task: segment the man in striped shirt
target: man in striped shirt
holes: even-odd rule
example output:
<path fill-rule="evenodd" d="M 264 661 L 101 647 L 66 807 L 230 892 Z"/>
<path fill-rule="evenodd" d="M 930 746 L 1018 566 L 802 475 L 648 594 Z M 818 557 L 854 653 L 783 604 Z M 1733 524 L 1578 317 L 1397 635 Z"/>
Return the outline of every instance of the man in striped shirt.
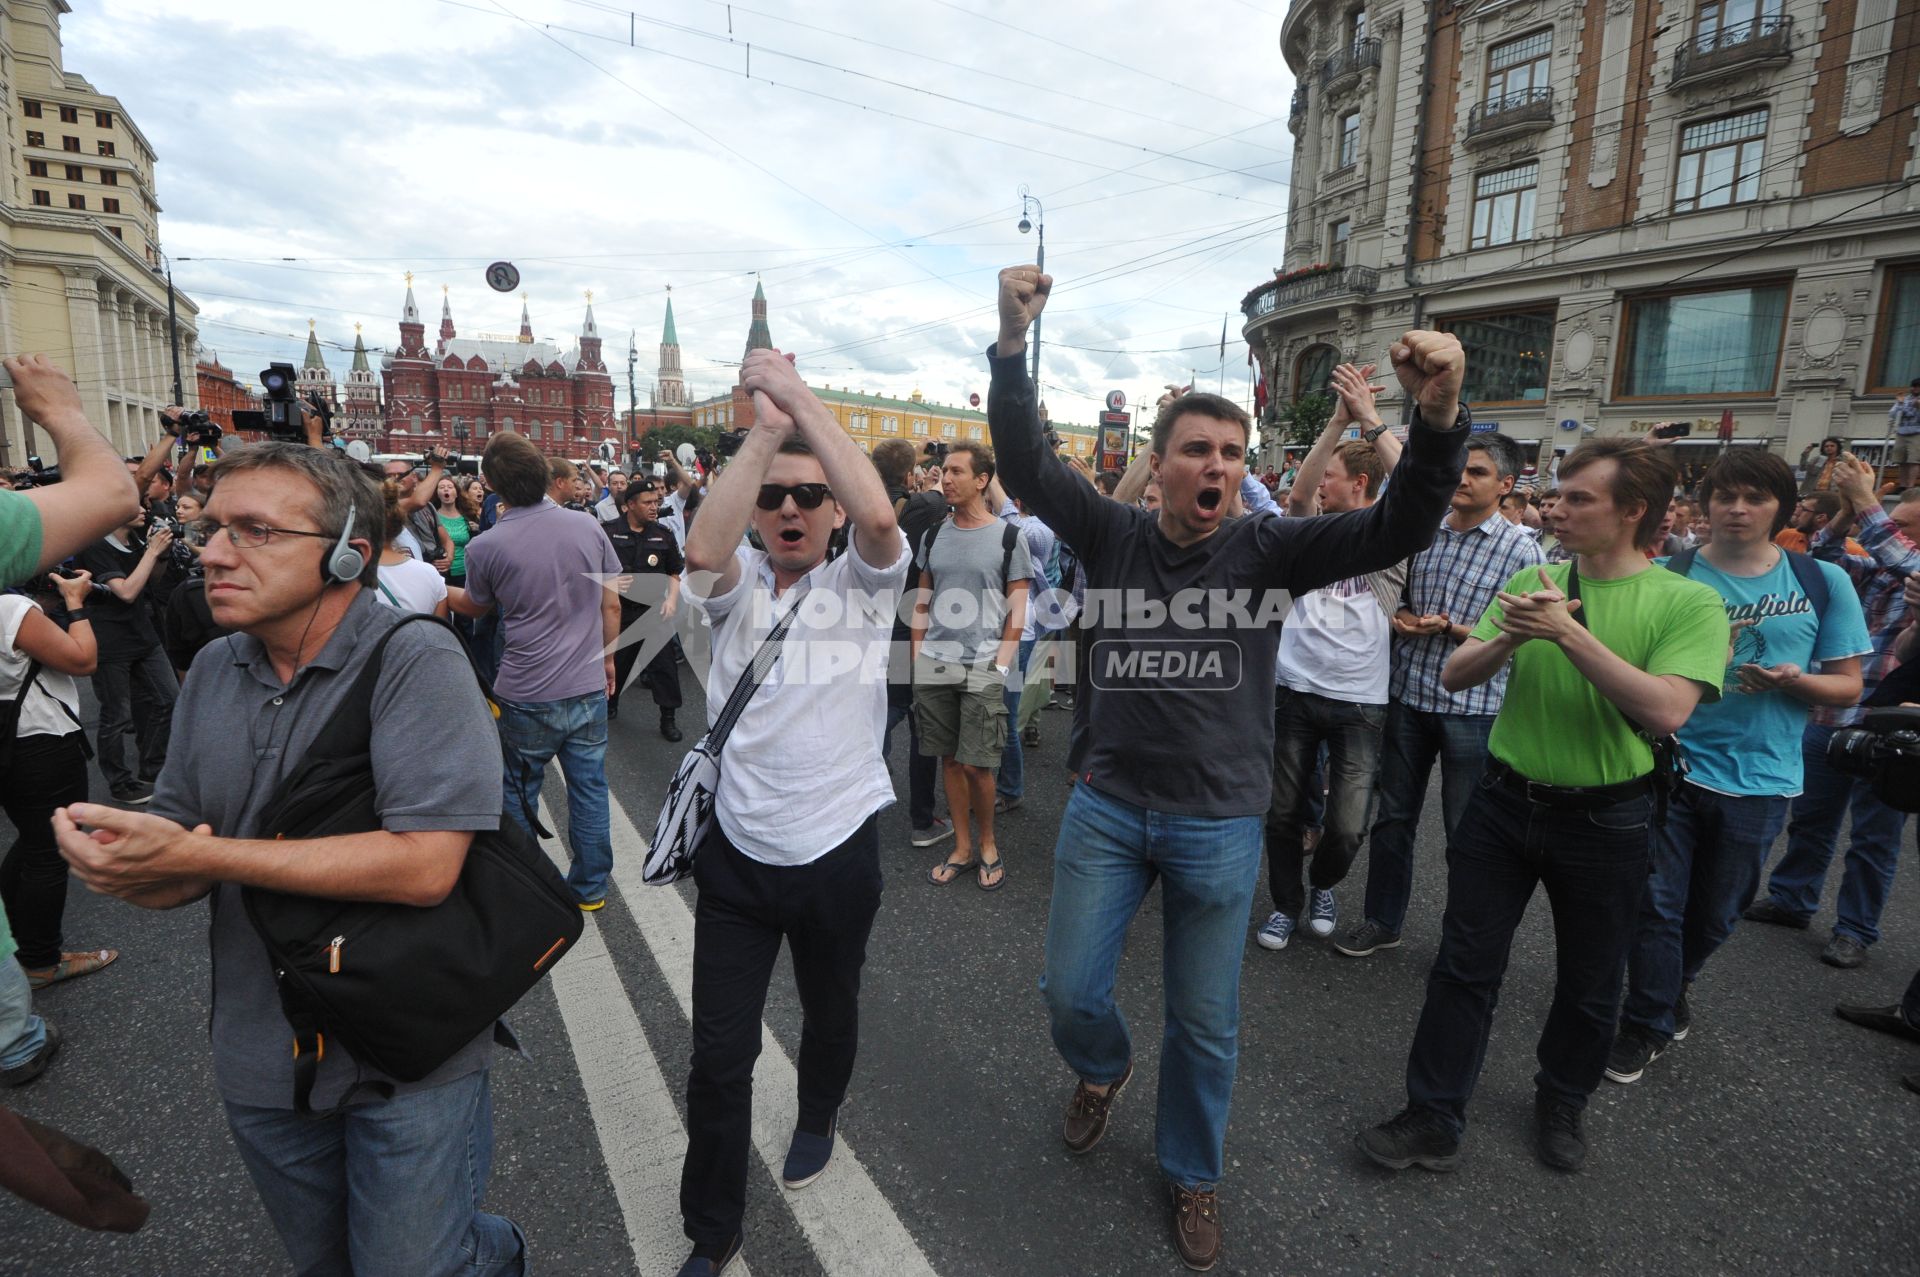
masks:
<path fill-rule="evenodd" d="M 1464 468 L 1449 512 L 1430 547 L 1412 558 L 1404 596 L 1395 615 L 1389 705 L 1384 733 L 1377 816 L 1371 833 L 1364 917 L 1333 944 L 1344 955 L 1365 958 L 1379 949 L 1397 947 L 1412 888 L 1413 844 L 1434 761 L 1441 760 L 1444 827 L 1450 840 L 1485 764 L 1489 734 L 1503 699 L 1507 675 L 1504 670 L 1484 684 L 1453 694 L 1441 687 L 1441 670 L 1504 583 L 1523 568 L 1544 562 L 1538 541 L 1500 515 L 1500 500 L 1512 490 L 1524 462 L 1518 444 L 1502 434 L 1487 431 L 1470 437 Z"/>

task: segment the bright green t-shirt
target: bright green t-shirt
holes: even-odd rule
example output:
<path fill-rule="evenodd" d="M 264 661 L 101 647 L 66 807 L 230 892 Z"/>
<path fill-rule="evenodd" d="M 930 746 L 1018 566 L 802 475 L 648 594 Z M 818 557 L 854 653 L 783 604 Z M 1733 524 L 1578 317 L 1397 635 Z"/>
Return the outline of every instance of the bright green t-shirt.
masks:
<path fill-rule="evenodd" d="M 1624 782 L 1651 772 L 1652 751 L 1555 643 L 1532 639 L 1514 651 L 1505 697 L 1489 738 L 1490 753 L 1529 779 L 1562 786 L 1598 786 Z M 1611 651 L 1648 674 L 1683 676 L 1705 686 L 1704 701 L 1718 700 L 1727 659 L 1729 628 L 1723 601 L 1712 587 L 1652 566 L 1630 577 L 1601 581 L 1581 577 L 1581 609 L 1594 636 Z M 1504 610 L 1496 597 L 1473 631 L 1473 638 L 1489 641 L 1500 634 L 1496 622 Z M 1504 592 L 1523 593 L 1539 590 L 1538 569 L 1528 566 L 1505 583 Z M 1565 590 L 1569 564 L 1552 564 L 1544 569 L 1556 587 Z"/>
<path fill-rule="evenodd" d="M 0 587 L 23 583 L 36 572 L 42 549 L 42 526 L 37 507 L 23 494 L 7 489 L 0 489 Z"/>

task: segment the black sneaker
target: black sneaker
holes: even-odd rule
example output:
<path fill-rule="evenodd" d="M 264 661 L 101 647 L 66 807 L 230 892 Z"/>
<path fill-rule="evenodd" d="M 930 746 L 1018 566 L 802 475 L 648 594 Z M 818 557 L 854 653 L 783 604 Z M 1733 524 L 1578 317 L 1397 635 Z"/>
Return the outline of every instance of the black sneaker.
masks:
<path fill-rule="evenodd" d="M 110 788 L 111 797 L 116 802 L 132 806 L 144 805 L 152 799 L 154 792 L 153 786 L 137 781 Z"/>
<path fill-rule="evenodd" d="M 674 711 L 662 709 L 659 729 L 662 737 L 669 742 L 677 743 L 684 739 L 684 733 L 678 728 Z"/>
<path fill-rule="evenodd" d="M 1674 1026 L 1672 1041 L 1677 1042 L 1684 1040 L 1690 1031 L 1691 1024 L 1690 993 L 1693 982 L 1685 982 L 1678 1000 L 1673 1010 Z"/>
<path fill-rule="evenodd" d="M 1369 956 L 1378 950 L 1396 948 L 1401 945 L 1400 933 L 1390 931 L 1373 920 L 1365 920 L 1360 924 L 1333 942 L 1333 947 L 1343 955 L 1359 958 Z"/>
<path fill-rule="evenodd" d="M 677 1277 L 718 1277 L 728 1269 L 739 1256 L 743 1245 L 743 1234 L 737 1234 L 721 1250 L 717 1256 L 704 1255 L 700 1253 L 707 1247 L 697 1247 L 679 1271 Z"/>
<path fill-rule="evenodd" d="M 42 1045 L 29 1059 L 10 1069 L 0 1070 L 0 1085 L 10 1088 L 24 1086 L 38 1078 L 58 1052 L 62 1041 L 60 1033 L 52 1022 L 43 1020 L 45 1037 Z"/>
<path fill-rule="evenodd" d="M 1361 1132 L 1356 1138 L 1357 1147 L 1373 1162 L 1390 1170 L 1403 1170 L 1416 1166 L 1433 1171 L 1452 1171 L 1460 1161 L 1460 1142 L 1439 1116 L 1429 1111 L 1409 1108 L 1385 1122 Z"/>
<path fill-rule="evenodd" d="M 1021 741 L 1023 746 L 1029 748 L 1038 748 L 1041 743 L 1041 734 L 1039 724 L 1037 720 L 1023 729 L 1021 733 Z"/>
<path fill-rule="evenodd" d="M 1582 1110 L 1562 1101 L 1543 1094 L 1536 1096 L 1536 1150 L 1541 1160 L 1554 1169 L 1569 1172 L 1579 1171 L 1583 1166 L 1586 1150 L 1582 1126 Z"/>
<path fill-rule="evenodd" d="M 1866 946 L 1852 936 L 1836 933 L 1822 952 L 1820 956 L 1822 962 L 1840 969 L 1854 969 L 1864 964 L 1867 956 Z"/>
<path fill-rule="evenodd" d="M 1852 1023 L 1920 1043 L 1920 1026 L 1907 1020 L 1902 1006 L 1898 1004 L 1880 1007 L 1851 1004 L 1842 1004 L 1835 1007 L 1836 1015 Z"/>
<path fill-rule="evenodd" d="M 1798 915 L 1777 902 L 1770 895 L 1753 901 L 1741 914 L 1745 920 L 1783 926 L 1793 929 L 1807 930 L 1811 918 Z"/>
<path fill-rule="evenodd" d="M 1611 1049 L 1605 1071 L 1605 1076 L 1616 1083 L 1629 1084 L 1639 1081 L 1649 1064 L 1663 1054 L 1667 1043 L 1658 1034 L 1639 1024 L 1626 1023 L 1621 1025 Z"/>

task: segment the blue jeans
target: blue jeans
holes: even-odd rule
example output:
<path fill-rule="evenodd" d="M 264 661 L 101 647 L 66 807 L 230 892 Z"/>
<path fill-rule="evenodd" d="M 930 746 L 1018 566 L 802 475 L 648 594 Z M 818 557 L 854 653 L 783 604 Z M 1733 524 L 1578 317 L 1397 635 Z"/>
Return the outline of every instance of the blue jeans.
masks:
<path fill-rule="evenodd" d="M 582 902 L 604 898 L 612 866 L 608 791 L 604 765 L 608 735 L 606 694 L 598 692 L 554 702 L 522 703 L 501 699 L 499 725 L 503 756 L 503 805 L 506 812 L 531 833 L 547 762 L 558 757 L 566 784 L 568 812 L 567 839 L 573 861 L 566 880 Z"/>
<path fill-rule="evenodd" d="M 39 1051 L 45 1042 L 47 1023 L 33 1012 L 30 984 L 22 967 L 12 956 L 0 959 L 0 1069 L 11 1069 L 23 1065 Z M 4 928 L 4 919 L 0 919 L 0 928 Z"/>
<path fill-rule="evenodd" d="M 1575 810 L 1535 804 L 1489 775 L 1483 778 L 1448 849 L 1449 880 L 1441 939 L 1407 1066 L 1408 1107 L 1437 1114 L 1458 1136 L 1465 1129 L 1465 1111 L 1480 1074 L 1513 936 L 1538 886 L 1544 884 L 1554 920 L 1557 967 L 1553 1001 L 1537 1045 L 1539 1093 L 1580 1108 L 1601 1080 L 1614 1037 L 1623 970 L 1647 876 L 1650 800 L 1646 795 L 1597 810 Z"/>
<path fill-rule="evenodd" d="M 1675 1029 L 1673 1012 L 1684 986 L 1696 979 L 1708 958 L 1727 939 L 1758 886 L 1767 855 L 1786 818 L 1790 800 L 1785 797 L 1724 795 L 1685 783 L 1670 804 L 1666 823 L 1656 830 L 1652 846 L 1652 866 L 1629 959 L 1628 992 L 1621 1017 L 1671 1040 Z"/>
<path fill-rule="evenodd" d="M 1206 818 L 1168 814 L 1134 806 L 1076 782 L 1060 823 L 1042 988 L 1049 1011 L 1053 1042 L 1079 1078 L 1099 1086 L 1122 1078 L 1133 1058 L 1128 1028 L 1113 998 L 1116 970 L 1129 926 L 1156 877 L 1162 881 L 1165 1025 L 1159 1069 L 1156 1143 L 1160 1167 L 1171 1181 L 1190 1188 L 1213 1186 L 1222 1176 L 1224 1139 L 1237 1064 L 1240 978 L 1245 926 L 1261 858 L 1262 817 Z"/>
<path fill-rule="evenodd" d="M 506 1277 L 528 1273 L 524 1237 L 510 1220 L 479 1211 L 492 1165 L 492 1123 L 489 1074 L 484 1070 L 441 1086 L 318 1118 L 286 1110 L 226 1104 L 230 1129 L 267 1212 L 301 1277 L 500 1275 Z"/>
<path fill-rule="evenodd" d="M 1024 774 L 1019 722 L 1020 705 L 1029 661 L 1037 640 L 1023 638 L 1019 640 L 1015 666 L 1010 672 L 1004 696 L 1009 716 L 1009 729 L 996 780 L 996 794 L 1008 802 L 1021 800 L 1024 792 Z"/>
<path fill-rule="evenodd" d="M 1383 737 L 1377 813 L 1370 837 L 1365 917 L 1397 935 L 1403 927 L 1412 891 L 1414 844 L 1435 758 L 1442 767 L 1443 825 L 1450 843 L 1483 773 L 1494 716 L 1456 715 L 1412 710 L 1396 703 L 1390 705 Z"/>
<path fill-rule="evenodd" d="M 1793 802 L 1787 849 L 1769 877 L 1768 893 L 1776 903 L 1802 918 L 1810 919 L 1819 909 L 1821 889 L 1837 844 L 1841 820 L 1851 807 L 1851 838 L 1837 904 L 1835 935 L 1845 934 L 1868 946 L 1879 938 L 1879 922 L 1891 889 L 1907 815 L 1878 800 L 1869 782 L 1838 773 L 1826 761 L 1826 747 L 1835 729 L 1810 722 L 1803 736 L 1804 789 Z"/>

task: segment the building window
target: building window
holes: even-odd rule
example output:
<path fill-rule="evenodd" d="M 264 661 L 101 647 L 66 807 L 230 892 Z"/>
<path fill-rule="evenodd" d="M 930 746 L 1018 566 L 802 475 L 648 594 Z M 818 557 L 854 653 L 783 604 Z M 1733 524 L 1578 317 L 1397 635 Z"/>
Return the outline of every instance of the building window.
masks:
<path fill-rule="evenodd" d="M 1350 219 L 1343 218 L 1331 223 L 1329 230 L 1329 244 L 1327 262 L 1335 266 L 1344 266 L 1347 261 L 1347 252 L 1351 226 Z"/>
<path fill-rule="evenodd" d="M 30 176 L 43 178 L 49 176 L 48 164 L 44 161 L 30 160 L 28 164 Z"/>
<path fill-rule="evenodd" d="M 80 165 L 69 164 L 64 166 L 66 180 L 76 182 L 84 181 L 84 171 Z"/>
<path fill-rule="evenodd" d="M 103 157 L 113 157 L 115 154 L 115 145 L 112 141 L 102 140 L 97 143 L 98 154 Z"/>
<path fill-rule="evenodd" d="M 1686 212 L 1754 201 L 1759 197 L 1759 180 L 1768 116 L 1766 107 L 1689 125 L 1681 129 L 1674 211 Z"/>
<path fill-rule="evenodd" d="M 1332 371 L 1337 361 L 1337 353 L 1331 345 L 1315 345 L 1302 352 L 1295 362 L 1293 398 L 1297 400 L 1307 395 L 1326 391 L 1330 385 Z"/>
<path fill-rule="evenodd" d="M 1476 176 L 1470 246 L 1476 249 L 1530 240 L 1534 221 L 1538 162 L 1530 161 L 1513 167 Z"/>
<path fill-rule="evenodd" d="M 1554 312 L 1548 311 L 1488 314 L 1441 319 L 1438 327 L 1457 336 L 1463 347 L 1473 350 L 1461 396 L 1474 405 L 1501 403 L 1538 403 L 1546 398 L 1554 324 Z"/>
<path fill-rule="evenodd" d="M 1706 3 L 1701 6 L 1698 23 L 1698 35 L 1703 38 L 1715 38 L 1726 44 L 1738 43 L 1757 33 L 1757 24 L 1763 19 L 1778 18 L 1783 12 L 1783 0 L 1725 0 L 1725 3 Z"/>
<path fill-rule="evenodd" d="M 103 198 L 102 203 L 102 210 L 107 213 L 112 214 L 119 214 L 121 210 L 119 200 L 115 198 Z"/>
<path fill-rule="evenodd" d="M 1889 270 L 1882 304 L 1879 331 L 1879 348 L 1875 366 L 1874 387 L 1884 393 L 1904 393 L 1914 378 L 1920 378 L 1920 264 Z"/>
<path fill-rule="evenodd" d="M 1532 91 L 1548 88 L 1553 30 L 1549 28 L 1495 46 L 1489 51 L 1487 88 L 1485 100 L 1490 107 L 1509 98 L 1518 98 L 1514 105 L 1524 102 Z"/>
<path fill-rule="evenodd" d="M 79 123 L 79 111 L 76 106 L 59 106 L 59 118 L 64 123 Z"/>
<path fill-rule="evenodd" d="M 32 191 L 32 203 L 36 206 L 51 206 L 51 195 L 48 191 L 36 189 Z"/>
<path fill-rule="evenodd" d="M 982 441 L 982 430 L 980 426 L 971 424 L 968 428 L 968 438 L 973 441 Z"/>
<path fill-rule="evenodd" d="M 946 439 L 952 439 L 957 438 L 957 426 L 953 423 L 942 423 L 941 436 Z"/>
<path fill-rule="evenodd" d="M 102 128 L 113 128 L 114 118 L 111 111 L 98 110 L 94 112 L 96 126 Z"/>
<path fill-rule="evenodd" d="M 30 147 L 45 147 L 45 136 L 43 132 L 35 131 L 28 131 L 26 134 L 26 145 Z"/>
<path fill-rule="evenodd" d="M 84 194 L 68 194 L 67 200 L 69 209 L 78 210 L 86 210 L 86 199 Z"/>
<path fill-rule="evenodd" d="M 100 182 L 102 185 L 113 186 L 118 186 L 118 172 L 110 169 L 100 169 Z"/>
<path fill-rule="evenodd" d="M 63 150 L 70 153 L 79 153 L 81 149 L 80 144 L 80 138 L 72 136 L 63 136 Z"/>
<path fill-rule="evenodd" d="M 912 435 L 919 437 L 925 437 L 928 433 L 928 423 L 923 420 L 916 420 L 912 422 Z M 889 428 L 891 431 L 893 419 L 889 417 Z"/>
<path fill-rule="evenodd" d="M 123 240 L 124 237 L 122 228 L 116 225 L 107 228 L 114 237 L 119 240 Z"/>
<path fill-rule="evenodd" d="M 22 110 L 24 115 L 29 118 L 42 118 L 42 104 L 36 100 L 22 98 Z"/>
<path fill-rule="evenodd" d="M 1788 287 L 1784 284 L 1766 284 L 1629 299 L 1625 328 L 1627 348 L 1622 364 L 1619 393 L 1627 398 L 1745 394 L 1768 395 L 1774 390 L 1788 308 Z"/>
<path fill-rule="evenodd" d="M 1367 37 L 1368 31 L 1367 11 L 1363 8 L 1356 8 L 1349 16 L 1349 46 L 1356 46 Z"/>
<path fill-rule="evenodd" d="M 1339 136 L 1337 152 L 1338 161 L 1335 168 L 1344 169 L 1353 166 L 1357 161 L 1360 121 L 1360 114 L 1357 110 L 1343 114 L 1339 119 Z"/>

